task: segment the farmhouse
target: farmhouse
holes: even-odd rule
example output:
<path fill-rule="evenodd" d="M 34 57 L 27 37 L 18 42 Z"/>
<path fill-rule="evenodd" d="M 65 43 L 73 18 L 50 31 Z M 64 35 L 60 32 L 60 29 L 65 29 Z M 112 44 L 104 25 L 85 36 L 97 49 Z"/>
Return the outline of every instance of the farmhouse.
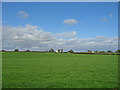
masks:
<path fill-rule="evenodd" d="M 88 50 L 88 53 L 94 53 L 96 52 L 92 51 Z"/>

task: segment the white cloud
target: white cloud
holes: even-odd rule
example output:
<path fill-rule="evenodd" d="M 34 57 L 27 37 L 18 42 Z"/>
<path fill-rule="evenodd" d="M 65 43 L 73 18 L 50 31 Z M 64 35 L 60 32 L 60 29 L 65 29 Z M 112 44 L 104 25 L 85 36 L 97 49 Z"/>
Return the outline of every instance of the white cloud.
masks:
<path fill-rule="evenodd" d="M 10 50 L 15 50 L 13 49 L 17 48 L 21 50 L 27 50 L 25 49 L 35 50 L 49 50 L 51 48 L 57 49 L 61 48 L 67 51 L 68 50 L 73 49 L 75 51 L 79 51 L 96 50 L 109 50 L 109 49 L 113 50 L 117 50 L 118 46 L 118 38 L 116 37 L 112 37 L 98 36 L 94 38 L 87 38 L 83 39 L 79 38 L 76 37 L 77 32 L 74 31 L 72 32 L 54 33 L 46 32 L 38 27 L 39 26 L 33 26 L 28 24 L 23 27 L 17 27 L 3 26 L 3 49 Z"/>
<path fill-rule="evenodd" d="M 27 18 L 28 17 L 28 13 L 27 13 L 23 11 L 20 11 L 16 14 L 23 18 Z"/>
<path fill-rule="evenodd" d="M 103 22 L 108 20 L 106 19 L 108 18 L 105 17 L 101 18 L 102 23 Z"/>
<path fill-rule="evenodd" d="M 101 21 L 103 22 L 109 20 L 105 17 L 101 18 Z M 109 14 L 109 17 L 112 18 L 113 16 L 113 14 Z"/>
<path fill-rule="evenodd" d="M 67 38 L 65 39 L 70 38 L 71 38 L 75 37 L 77 33 L 74 31 L 73 32 L 69 32 L 59 33 L 52 34 L 57 38 Z"/>
<path fill-rule="evenodd" d="M 105 36 L 95 36 L 98 38 L 105 38 Z"/>
<path fill-rule="evenodd" d="M 74 19 L 65 19 L 64 22 L 64 24 L 71 24 L 69 25 L 74 24 L 79 23 Z"/>
<path fill-rule="evenodd" d="M 112 18 L 114 16 L 112 14 L 108 14 L 110 15 L 108 16 Z"/>

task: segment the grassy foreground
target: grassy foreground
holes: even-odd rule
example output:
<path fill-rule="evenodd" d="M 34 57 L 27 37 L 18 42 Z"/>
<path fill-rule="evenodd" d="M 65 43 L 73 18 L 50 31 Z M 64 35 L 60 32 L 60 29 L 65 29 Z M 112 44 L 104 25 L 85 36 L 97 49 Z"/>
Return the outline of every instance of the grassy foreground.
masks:
<path fill-rule="evenodd" d="M 3 68 L 2 77 L 3 83 L 2 81 L 3 88 L 114 88 L 118 86 L 118 56 L 116 55 L 91 55 L 77 54 L 73 54 L 53 53 L 47 53 L 29 52 L 3 52 L 2 60 Z"/>

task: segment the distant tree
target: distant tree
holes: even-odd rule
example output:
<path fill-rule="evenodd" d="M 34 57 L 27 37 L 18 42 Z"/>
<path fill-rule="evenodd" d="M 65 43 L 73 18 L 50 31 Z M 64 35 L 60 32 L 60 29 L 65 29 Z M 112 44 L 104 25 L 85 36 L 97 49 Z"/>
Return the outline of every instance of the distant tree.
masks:
<path fill-rule="evenodd" d="M 88 50 L 88 53 L 91 53 L 93 51 Z"/>
<path fill-rule="evenodd" d="M 102 54 L 106 54 L 106 52 L 105 51 L 101 51 L 98 53 Z"/>
<path fill-rule="evenodd" d="M 54 49 L 52 48 L 48 51 L 50 52 L 54 52 Z"/>
<path fill-rule="evenodd" d="M 120 49 L 119 49 L 115 52 L 120 53 Z"/>
<path fill-rule="evenodd" d="M 61 49 L 61 54 L 63 51 L 63 49 Z"/>
<path fill-rule="evenodd" d="M 60 52 L 62 50 L 58 49 L 57 51 Z"/>
<path fill-rule="evenodd" d="M 26 52 L 30 52 L 30 50 L 26 50 Z"/>
<path fill-rule="evenodd" d="M 96 53 L 99 51 L 94 51 Z"/>
<path fill-rule="evenodd" d="M 17 49 L 13 50 L 16 52 L 19 52 L 19 50 Z"/>
<path fill-rule="evenodd" d="M 110 53 L 113 51 L 109 50 L 106 52 Z"/>
<path fill-rule="evenodd" d="M 5 50 L 2 50 L 3 53 Z"/>
<path fill-rule="evenodd" d="M 105 53 L 105 51 L 100 51 L 101 53 Z"/>
<path fill-rule="evenodd" d="M 47 50 L 44 52 L 49 52 Z"/>
<path fill-rule="evenodd" d="M 73 53 L 73 50 L 70 50 L 67 52 L 72 53 Z"/>

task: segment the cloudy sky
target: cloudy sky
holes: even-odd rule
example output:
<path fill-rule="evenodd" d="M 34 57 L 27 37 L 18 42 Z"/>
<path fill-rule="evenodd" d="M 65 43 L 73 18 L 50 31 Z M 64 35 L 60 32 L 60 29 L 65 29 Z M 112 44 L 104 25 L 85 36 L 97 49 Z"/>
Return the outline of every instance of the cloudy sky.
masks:
<path fill-rule="evenodd" d="M 13 3 L 3 2 L 2 7 L 3 12 L 2 13 L 2 20 L 0 20 L 0 24 L 1 22 L 3 26 L 2 28 L 3 34 L 2 33 L 3 38 L 2 39 L 3 49 L 8 50 L 13 50 L 17 48 L 21 50 L 27 50 L 25 49 L 36 50 L 49 50 L 50 48 L 54 48 L 55 50 L 60 49 L 64 49 L 64 51 L 67 51 L 71 49 L 75 51 L 81 51 L 94 50 L 92 51 L 99 50 L 97 51 L 103 50 L 107 51 L 108 50 L 113 50 L 113 51 L 117 50 L 118 44 L 118 10 L 117 3 L 115 2 L 109 3 L 111 2 L 107 2 L 99 3 L 101 2 L 93 3 L 95 2 L 88 3 L 78 2 L 74 3 L 72 2 L 70 3 L 66 2 L 56 3 L 52 2 L 48 3 L 38 2 L 23 2 Z"/>

